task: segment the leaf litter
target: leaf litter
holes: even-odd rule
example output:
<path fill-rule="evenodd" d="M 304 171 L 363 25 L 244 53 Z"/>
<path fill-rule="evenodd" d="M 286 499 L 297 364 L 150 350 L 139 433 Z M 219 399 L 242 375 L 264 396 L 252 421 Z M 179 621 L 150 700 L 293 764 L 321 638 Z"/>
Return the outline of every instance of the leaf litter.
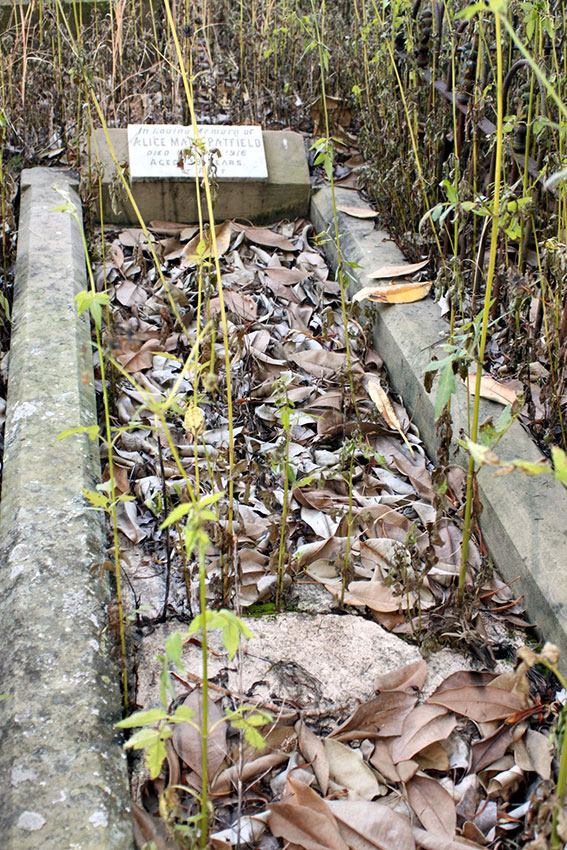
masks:
<path fill-rule="evenodd" d="M 469 561 L 470 616 L 466 623 L 451 602 L 460 556 L 463 480 L 459 470 L 451 470 L 441 493 L 417 432 L 399 399 L 387 391 L 387 378 L 360 322 L 355 298 L 348 325 L 355 397 L 351 397 L 339 290 L 320 253 L 309 241 L 310 224 L 303 220 L 262 228 L 226 222 L 216 228 L 229 333 L 235 417 L 234 532 L 239 565 L 231 577 L 232 605 L 251 614 L 274 601 L 284 473 L 292 482 L 286 530 L 286 603 L 301 608 L 305 587 L 329 594 L 321 610 L 340 605 L 430 649 L 450 644 L 470 653 L 466 665 L 492 667 L 506 627 L 525 627 L 522 608 L 511 587 L 486 569 L 482 544 L 471 543 Z M 551 685 L 522 662 L 514 674 L 461 672 L 448 676 L 431 695 L 423 692 L 428 663 L 419 660 L 379 676 L 370 695 L 348 711 L 313 713 L 305 696 L 291 705 L 273 692 L 267 703 L 274 719 L 261 730 L 267 745 L 259 751 L 219 722 L 209 740 L 209 784 L 216 808 L 212 844 L 216 849 L 244 842 L 269 849 L 275 837 L 298 847 L 458 850 L 469 846 L 517 847 L 550 833 L 551 726 L 561 706 Z M 97 271 L 97 285 L 111 296 L 111 323 L 105 333 L 105 346 L 124 371 L 115 375 L 116 437 L 112 453 L 118 491 L 136 498 L 120 505 L 121 558 L 135 653 L 144 636 L 165 620 L 181 626 L 198 612 L 196 564 L 186 564 L 177 537 L 159 524 L 183 495 L 184 486 L 165 434 L 155 427 L 143 393 L 162 400 L 174 391 L 180 412 L 169 421 L 172 442 L 190 480 L 198 463 L 202 487 L 223 491 L 228 486 L 226 392 L 219 332 L 203 346 L 218 366 L 195 397 L 195 370 L 184 365 L 198 330 L 198 265 L 211 249 L 211 238 L 182 223 L 153 221 L 152 238 L 159 251 L 167 286 L 163 288 L 152 266 L 145 237 L 133 228 L 113 235 L 108 260 Z M 160 820 L 160 798 L 167 790 L 179 823 L 191 815 L 194 797 L 181 788 L 200 790 L 201 741 L 193 726 L 177 724 L 161 775 L 152 780 L 141 770 L 134 774 L 134 821 L 137 846 L 171 847 L 171 824 Z M 222 558 L 226 555 L 226 523 L 222 510 L 207 553 L 207 598 L 213 607 L 220 602 Z M 369 288 L 373 299 L 403 303 L 422 296 L 431 284 L 410 282 Z M 221 672 L 212 679 L 209 716 L 220 720 L 223 704 L 235 707 L 241 698 Z M 183 702 L 199 713 L 201 699 L 198 676 L 186 670 Z M 219 309 L 217 281 L 204 264 L 206 308 L 214 319 Z M 283 406 L 289 409 L 289 446 L 286 460 Z M 417 270 L 410 266 L 380 270 L 389 277 Z"/>

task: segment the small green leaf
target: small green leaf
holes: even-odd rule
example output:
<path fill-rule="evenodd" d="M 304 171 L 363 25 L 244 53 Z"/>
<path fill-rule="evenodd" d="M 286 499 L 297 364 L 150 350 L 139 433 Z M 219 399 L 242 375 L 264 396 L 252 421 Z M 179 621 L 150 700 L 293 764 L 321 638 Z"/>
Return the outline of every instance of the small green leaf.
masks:
<path fill-rule="evenodd" d="M 147 727 L 144 727 L 134 734 L 124 745 L 125 748 L 140 749 L 145 749 L 152 746 L 159 740 L 160 736 L 159 730 Z"/>
<path fill-rule="evenodd" d="M 148 725 L 167 718 L 168 716 L 164 710 L 160 709 L 151 709 L 136 712 L 114 725 L 118 728 L 133 728 Z"/>
<path fill-rule="evenodd" d="M 252 726 L 248 726 L 245 730 L 244 736 L 247 742 L 252 746 L 259 750 L 263 750 L 266 746 L 266 743 L 262 735 Z"/>
<path fill-rule="evenodd" d="M 238 649 L 240 636 L 238 628 L 232 623 L 227 623 L 223 630 L 223 642 L 227 651 L 229 656 L 229 660 L 233 659 Z"/>
<path fill-rule="evenodd" d="M 549 466 L 547 461 L 531 462 L 520 459 L 511 460 L 512 465 L 526 474 L 530 476 L 538 475 L 543 473 L 549 471 Z"/>
<path fill-rule="evenodd" d="M 108 497 L 103 493 L 86 489 L 84 488 L 82 491 L 83 495 L 90 503 L 93 507 L 97 508 L 106 509 L 108 506 Z"/>
<path fill-rule="evenodd" d="M 193 508 L 190 503 L 181 503 L 172 510 L 159 528 L 162 530 L 174 523 L 190 512 Z"/>
<path fill-rule="evenodd" d="M 507 405 L 502 412 L 499 417 L 496 423 L 495 428 L 498 434 L 502 434 L 506 432 L 512 423 L 512 409 L 511 405 Z"/>
<path fill-rule="evenodd" d="M 441 186 L 444 188 L 445 192 L 450 203 L 455 204 L 458 202 L 458 197 L 457 192 L 454 186 L 446 179 L 441 182 Z"/>
<path fill-rule="evenodd" d="M 60 433 L 55 440 L 55 443 L 71 435 L 78 433 L 87 433 L 90 440 L 92 441 L 96 440 L 99 435 L 99 425 L 94 425 L 90 426 L 80 426 L 68 429 Z"/>
<path fill-rule="evenodd" d="M 175 723 L 186 722 L 193 720 L 195 716 L 195 711 L 187 706 L 181 705 L 176 708 L 174 715 L 170 717 L 170 720 Z"/>
<path fill-rule="evenodd" d="M 183 646 L 182 636 L 180 632 L 177 631 L 167 637 L 165 643 L 165 649 L 166 657 L 180 669 L 184 669 L 181 658 Z"/>
<path fill-rule="evenodd" d="M 554 472 L 554 478 L 564 484 L 567 484 L 567 456 L 566 452 L 556 446 L 552 446 L 551 450 Z"/>
<path fill-rule="evenodd" d="M 206 507 L 215 503 L 221 499 L 224 495 L 224 491 L 222 491 L 217 493 L 213 493 L 203 497 L 198 504 L 199 509 Z"/>
<path fill-rule="evenodd" d="M 160 774 L 163 763 L 166 758 L 166 751 L 164 742 L 162 740 L 158 740 L 147 749 L 145 761 L 152 780 L 156 779 Z"/>
<path fill-rule="evenodd" d="M 487 465 L 496 466 L 500 465 L 499 457 L 488 447 L 474 442 L 467 437 L 463 441 L 459 441 L 462 446 L 467 450 L 477 465 L 480 466 Z"/>
<path fill-rule="evenodd" d="M 455 376 L 453 372 L 453 363 L 452 360 L 446 364 L 440 376 L 435 402 L 434 417 L 436 422 L 446 407 L 450 399 L 456 388 Z"/>

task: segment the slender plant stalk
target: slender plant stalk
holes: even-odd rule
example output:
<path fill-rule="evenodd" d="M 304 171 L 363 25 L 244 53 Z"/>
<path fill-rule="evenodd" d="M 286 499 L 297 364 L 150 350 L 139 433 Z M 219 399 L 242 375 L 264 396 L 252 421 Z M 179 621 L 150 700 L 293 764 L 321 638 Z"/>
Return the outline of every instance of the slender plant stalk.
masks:
<path fill-rule="evenodd" d="M 223 330 L 223 337 L 225 360 L 229 448 L 228 514 L 227 521 L 227 533 L 232 546 L 233 530 L 234 477 L 234 435 L 233 412 L 228 331 L 217 242 L 216 238 L 214 213 L 210 181 L 203 163 L 202 177 L 206 200 L 210 231 L 211 246 L 218 289 L 221 323 Z M 188 76 L 182 60 L 182 53 L 177 34 L 169 0 L 164 0 L 165 8 L 168 22 L 175 47 L 187 102 L 190 112 L 191 121 L 195 142 L 199 145 L 199 137 L 193 99 Z M 226 601 L 228 594 L 228 568 L 223 570 L 223 594 Z"/>
<path fill-rule="evenodd" d="M 478 435 L 480 406 L 480 390 L 490 312 L 491 297 L 495 274 L 498 243 L 503 142 L 503 104 L 502 93 L 503 71 L 503 59 L 501 37 L 501 20 L 499 12 L 495 14 L 496 74 L 497 121 L 495 144 L 496 148 L 494 179 L 494 187 L 492 215 L 491 242 L 481 327 L 481 332 L 478 349 L 477 365 L 471 434 L 471 440 L 476 443 Z M 457 597 L 457 604 L 462 606 L 464 599 L 469 546 L 472 529 L 472 511 L 474 499 L 475 462 L 471 454 L 468 461 L 464 523 Z M 477 262 L 482 264 L 482 257 L 478 256 Z"/>

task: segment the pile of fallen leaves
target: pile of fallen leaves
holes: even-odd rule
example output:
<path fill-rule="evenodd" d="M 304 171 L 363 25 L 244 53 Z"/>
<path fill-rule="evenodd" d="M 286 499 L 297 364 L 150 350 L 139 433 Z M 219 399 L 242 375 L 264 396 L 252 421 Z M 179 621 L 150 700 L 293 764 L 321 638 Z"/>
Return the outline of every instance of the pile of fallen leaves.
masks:
<path fill-rule="evenodd" d="M 287 601 L 293 600 L 293 581 L 299 574 L 323 585 L 340 601 L 346 576 L 345 604 L 371 614 L 382 626 L 401 633 L 436 634 L 474 646 L 484 660 L 491 661 L 485 631 L 486 617 L 477 605 L 473 629 L 451 614 L 451 595 L 460 561 L 463 472 L 451 466 L 442 482 L 425 454 L 417 431 L 399 400 L 389 397 L 380 357 L 369 347 L 356 304 L 349 307 L 348 329 L 352 370 L 349 374 L 339 283 L 333 280 L 307 220 L 262 229 L 229 221 L 216 226 L 224 302 L 227 311 L 234 420 L 234 538 L 227 542 L 226 497 L 220 504 L 219 523 L 210 529 L 211 546 L 207 555 L 208 599 L 219 602 L 222 559 L 230 559 L 232 598 L 240 608 L 272 602 L 275 593 L 285 474 L 291 482 L 285 540 Z M 202 358 L 215 369 L 196 387 L 203 426 L 196 444 L 183 426 L 183 413 L 195 398 L 194 370 L 182 368 L 198 332 L 198 276 L 204 274 L 200 327 L 219 318 L 218 285 L 210 266 L 198 265 L 201 237 L 196 228 L 169 222 L 151 222 L 152 239 L 166 283 L 159 281 L 143 231 L 131 228 L 111 236 L 107 262 L 97 270 L 97 286 L 111 294 L 112 321 L 104 339 L 111 355 L 136 384 L 115 373 L 116 435 L 113 458 L 118 493 L 133 494 L 137 500 L 119 504 L 118 527 L 124 536 L 123 565 L 138 626 L 173 616 L 186 621 L 198 611 L 194 565 L 185 563 L 177 536 L 158 527 L 183 494 L 185 483 L 173 461 L 165 435 L 158 433 L 141 389 L 163 400 L 177 381 L 179 415 L 170 415 L 169 430 L 188 477 L 196 486 L 195 448 L 198 456 L 200 493 L 228 491 L 228 426 L 222 331 L 202 346 Z M 469 554 L 469 587 L 475 583 L 484 611 L 498 611 L 514 625 L 524 625 L 513 591 L 497 577 L 483 572 L 482 546 L 472 545 Z M 286 459 L 282 404 L 288 406 L 290 434 Z M 204 233 L 205 255 L 210 238 Z"/>
<path fill-rule="evenodd" d="M 357 306 L 348 305 L 349 371 L 339 283 L 333 281 L 307 220 L 301 220 L 264 229 L 226 221 L 216 227 L 224 302 L 227 310 L 234 421 L 234 519 L 232 540 L 228 537 L 227 496 L 229 479 L 227 398 L 218 286 L 211 264 L 198 264 L 209 239 L 182 223 L 152 222 L 151 237 L 166 282 L 159 279 L 143 231 L 132 228 L 111 235 L 107 261 L 96 271 L 97 286 L 111 295 L 111 323 L 104 336 L 109 355 L 120 365 L 113 377 L 116 436 L 113 453 L 117 491 L 136 498 L 119 504 L 118 522 L 129 609 L 140 636 L 165 620 L 187 621 L 198 612 L 196 564 L 187 561 L 176 531 L 159 527 L 174 506 L 188 495 L 168 443 L 171 438 L 187 476 L 201 495 L 223 491 L 218 521 L 208 527 L 207 594 L 211 607 L 221 602 L 249 612 L 274 606 L 286 474 L 290 483 L 285 534 L 286 602 L 293 604 L 299 579 L 327 589 L 334 600 L 400 634 L 468 647 L 484 665 L 491 666 L 495 620 L 524 627 L 520 603 L 509 586 L 486 568 L 482 542 L 470 545 L 467 615 L 453 605 L 453 590 L 461 558 L 463 472 L 455 467 L 437 471 L 426 456 L 418 433 L 398 399 L 389 395 L 380 357 L 369 346 Z M 283 839 L 289 847 L 458 850 L 467 844 L 511 848 L 550 832 L 553 787 L 549 728 L 560 707 L 546 682 L 530 695 L 525 666 L 514 676 L 464 672 L 449 677 L 422 703 L 419 698 L 426 674 L 425 661 L 380 678 L 372 698 L 334 726 L 306 725 L 308 716 L 275 699 L 268 707 L 276 719 L 262 730 L 267 744 L 261 751 L 226 729 L 221 705 L 210 699 L 209 783 L 214 809 L 214 847 L 245 843 L 271 850 Z M 194 797 L 179 787 L 200 791 L 200 736 L 189 723 L 176 725 L 161 778 L 143 782 L 134 810 L 138 844 L 153 840 L 158 850 L 173 846 L 172 830 L 193 815 Z M 168 417 L 169 438 L 156 426 L 144 392 L 163 400 L 177 385 L 177 404 Z M 202 370 L 195 388 L 195 368 L 183 368 L 198 332 L 211 318 L 218 326 L 202 346 Z M 183 427 L 196 392 L 202 422 L 198 434 Z M 229 563 L 231 600 L 224 595 L 222 567 Z M 215 684 L 231 708 L 240 698 Z M 185 697 L 185 703 L 199 709 L 199 689 Z M 198 275 L 203 275 L 202 300 L 198 296 Z M 289 440 L 282 412 L 289 413 Z"/>
<path fill-rule="evenodd" d="M 530 690 L 527 672 L 536 655 L 527 650 L 517 672 L 500 675 L 462 671 L 448 676 L 424 702 L 419 697 L 427 675 L 426 661 L 419 661 L 377 678 L 373 696 L 328 732 L 312 727 L 296 712 L 283 712 L 262 730 L 266 745 L 259 749 L 229 731 L 219 703 L 209 701 L 209 721 L 214 729 L 208 743 L 208 783 L 215 814 L 211 845 L 217 849 L 245 845 L 270 850 L 282 845 L 317 850 L 415 850 L 463 850 L 467 847 L 511 848 L 521 846 L 537 850 L 547 847 L 553 807 L 552 744 L 548 725 L 562 706 Z M 157 780 L 148 780 L 141 789 L 142 805 L 134 804 L 135 836 L 140 847 L 153 840 L 157 850 L 173 849 L 177 824 L 185 823 L 196 810 L 189 788 L 198 795 L 201 789 L 201 737 L 189 723 L 178 723 L 167 745 L 167 768 Z M 198 713 L 201 696 L 197 688 L 183 702 Z M 559 815 L 559 834 L 567 837 L 567 821 Z"/>

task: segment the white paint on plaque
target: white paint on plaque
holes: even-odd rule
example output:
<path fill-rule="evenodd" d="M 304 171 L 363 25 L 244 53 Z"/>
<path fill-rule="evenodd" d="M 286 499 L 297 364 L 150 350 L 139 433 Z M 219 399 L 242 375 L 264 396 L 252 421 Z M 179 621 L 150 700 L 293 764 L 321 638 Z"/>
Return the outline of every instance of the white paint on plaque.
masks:
<path fill-rule="evenodd" d="M 173 179 L 195 178 L 195 163 L 192 128 L 179 125 L 128 125 L 128 137 L 130 176 L 132 180 Z M 216 168 L 216 179 L 230 181 L 267 180 L 268 174 L 261 126 L 198 125 L 199 137 Z"/>

